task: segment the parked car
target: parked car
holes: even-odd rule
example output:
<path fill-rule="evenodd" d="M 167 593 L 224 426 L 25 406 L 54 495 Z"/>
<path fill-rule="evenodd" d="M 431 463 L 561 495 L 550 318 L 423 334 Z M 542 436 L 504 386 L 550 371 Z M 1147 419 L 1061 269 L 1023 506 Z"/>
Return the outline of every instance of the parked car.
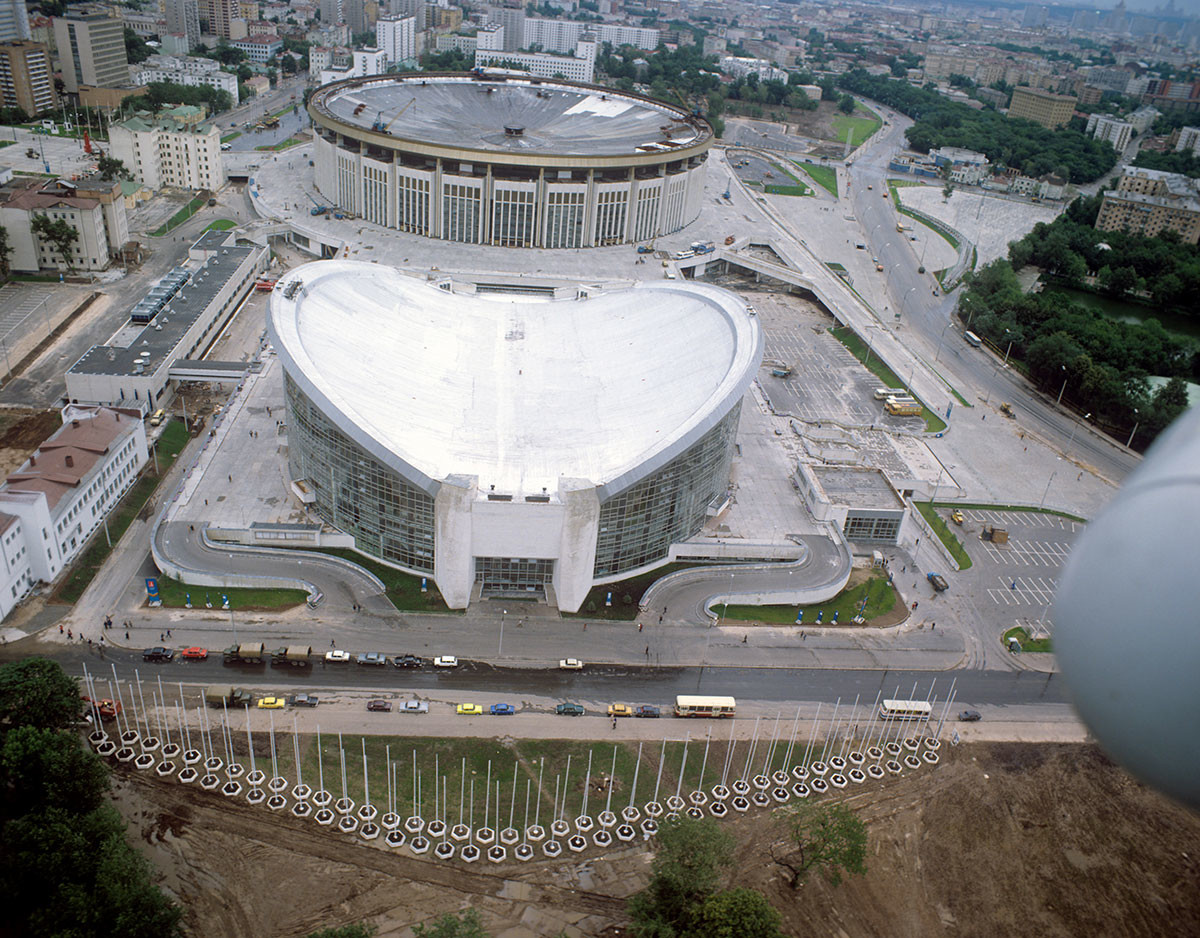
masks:
<path fill-rule="evenodd" d="M 367 710 L 374 712 L 391 712 L 392 706 L 390 701 L 379 699 L 372 699 L 367 704 Z"/>
<path fill-rule="evenodd" d="M 483 710 L 481 705 L 469 703 L 459 703 L 456 708 L 456 713 L 460 715 L 482 715 Z"/>
<path fill-rule="evenodd" d="M 631 717 L 633 712 L 629 705 L 618 703 L 613 703 L 607 709 L 607 714 L 611 717 Z"/>
<path fill-rule="evenodd" d="M 515 709 L 513 705 L 506 703 L 498 703 L 491 705 L 490 710 L 491 715 L 512 715 L 515 713 Z"/>
<path fill-rule="evenodd" d="M 559 660 L 559 668 L 563 670 L 583 670 L 583 663 L 579 659 L 571 658 L 567 658 Z"/>
<path fill-rule="evenodd" d="M 641 718 L 659 718 L 661 714 L 660 708 L 650 705 L 638 705 L 634 710 L 634 716 Z"/>
<path fill-rule="evenodd" d="M 171 661 L 174 656 L 174 650 L 159 646 L 143 650 L 143 660 L 149 662 L 154 662 Z"/>
<path fill-rule="evenodd" d="M 583 706 L 575 703 L 561 703 L 556 706 L 555 710 L 556 714 L 560 715 L 581 716 L 586 712 Z"/>
<path fill-rule="evenodd" d="M 260 698 L 257 702 L 258 709 L 283 709 L 286 704 L 285 698 L 272 696 Z"/>
<path fill-rule="evenodd" d="M 393 665 L 398 668 L 408 669 L 419 668 L 423 665 L 419 657 L 409 654 L 403 655 L 398 655 L 393 658 Z"/>
<path fill-rule="evenodd" d="M 400 712 L 405 713 L 428 713 L 429 707 L 427 702 L 419 700 L 408 700 L 403 702 L 400 708 Z"/>
<path fill-rule="evenodd" d="M 310 708 L 318 706 L 319 702 L 319 698 L 315 696 L 306 694 L 298 694 L 291 697 L 289 701 L 290 705 L 294 707 L 303 707 Z"/>
<path fill-rule="evenodd" d="M 207 658 L 208 654 L 208 650 L 202 647 L 194 646 L 184 649 L 181 653 L 182 658 L 188 660 L 203 660 Z"/>
<path fill-rule="evenodd" d="M 357 664 L 361 666 L 366 665 L 382 666 L 387 664 L 387 659 L 385 655 L 381 653 L 362 653 L 357 656 Z"/>
<path fill-rule="evenodd" d="M 964 710 L 959 713 L 958 720 L 962 722 L 975 722 L 981 720 L 981 715 L 978 711 L 972 710 Z"/>
<path fill-rule="evenodd" d="M 458 666 L 458 659 L 453 656 L 438 656 L 433 659 L 433 663 L 435 667 L 448 668 L 454 668 Z"/>
<path fill-rule="evenodd" d="M 325 653 L 325 661 L 333 663 L 348 663 L 351 659 L 350 653 L 342 650 L 332 650 Z"/>

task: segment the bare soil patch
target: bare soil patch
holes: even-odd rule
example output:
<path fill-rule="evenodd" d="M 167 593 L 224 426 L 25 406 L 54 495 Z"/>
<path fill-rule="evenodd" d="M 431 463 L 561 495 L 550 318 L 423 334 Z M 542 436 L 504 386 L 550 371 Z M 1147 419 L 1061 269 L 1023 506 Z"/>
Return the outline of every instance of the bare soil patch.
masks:
<path fill-rule="evenodd" d="M 1200 818 L 1138 783 L 1091 746 L 983 744 L 945 749 L 941 766 L 855 790 L 846 799 L 869 826 L 868 873 L 834 888 L 818 877 L 794 893 L 769 858 L 769 846 L 778 833 L 772 816 L 760 813 L 730 822 L 740 844 L 733 882 L 763 890 L 782 913 L 787 935 L 844 937 L 889 936 L 1099 935 L 1148 936 L 1200 934 Z M 381 936 L 400 936 L 447 910 L 476 907 L 493 935 L 613 935 L 625 925 L 625 899 L 647 881 L 649 856 L 641 844 L 598 855 L 519 864 L 447 864 L 364 844 L 303 821 L 173 783 L 117 772 L 116 801 L 131 825 L 131 837 L 159 869 L 163 885 L 184 904 L 189 935 L 301 936 L 319 927 L 363 920 L 379 924 Z"/>
<path fill-rule="evenodd" d="M 43 441 L 63 424 L 58 411 L 6 410 L 0 413 L 0 475 L 6 476 L 21 466 Z"/>

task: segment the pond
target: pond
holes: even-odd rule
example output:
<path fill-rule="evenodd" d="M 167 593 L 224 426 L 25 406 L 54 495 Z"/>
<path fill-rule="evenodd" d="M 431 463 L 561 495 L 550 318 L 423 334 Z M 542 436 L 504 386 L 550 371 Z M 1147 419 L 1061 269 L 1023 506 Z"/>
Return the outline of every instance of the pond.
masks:
<path fill-rule="evenodd" d="M 1176 337 L 1200 344 L 1200 317 L 1192 317 L 1166 312 L 1160 312 L 1149 306 L 1121 301 L 1088 292 L 1056 285 L 1048 286 L 1043 291 L 1047 294 L 1055 293 L 1066 297 L 1113 320 L 1139 325 L 1149 319 L 1157 319 L 1166 331 Z"/>

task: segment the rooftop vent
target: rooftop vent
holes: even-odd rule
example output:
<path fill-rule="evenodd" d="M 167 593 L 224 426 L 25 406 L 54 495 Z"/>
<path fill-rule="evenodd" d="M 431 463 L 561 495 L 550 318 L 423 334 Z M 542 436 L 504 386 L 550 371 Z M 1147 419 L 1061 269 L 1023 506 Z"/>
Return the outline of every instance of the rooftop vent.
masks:
<path fill-rule="evenodd" d="M 506 136 L 515 137 L 523 136 L 524 132 L 524 127 L 515 125 L 506 125 L 504 128 L 504 132 Z"/>
<path fill-rule="evenodd" d="M 64 458 L 65 466 L 69 468 L 74 466 L 74 460 L 72 455 L 68 454 Z"/>

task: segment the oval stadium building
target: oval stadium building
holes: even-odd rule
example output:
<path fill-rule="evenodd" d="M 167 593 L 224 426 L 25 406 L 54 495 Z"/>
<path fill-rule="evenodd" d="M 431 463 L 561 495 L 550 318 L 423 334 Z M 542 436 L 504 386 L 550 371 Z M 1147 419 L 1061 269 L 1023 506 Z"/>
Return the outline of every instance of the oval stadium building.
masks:
<path fill-rule="evenodd" d="M 291 482 L 313 514 L 354 538 L 357 550 L 418 575 L 432 576 L 450 607 L 463 608 L 480 595 L 539 594 L 565 611 L 576 611 L 595 584 L 618 581 L 669 561 L 671 546 L 695 535 L 726 499 L 741 403 L 762 361 L 763 337 L 758 321 L 739 298 L 716 287 L 667 280 L 608 291 L 578 288 L 567 298 L 451 291 L 379 265 L 333 259 L 302 265 L 280 279 L 271 297 L 267 329 L 284 369 Z"/>
<path fill-rule="evenodd" d="M 506 73 L 426 74 L 349 79 L 319 88 L 307 103 L 314 127 L 315 187 L 332 205 L 378 225 L 433 238 L 510 247 L 579 248 L 644 240 L 678 231 L 696 218 L 700 210 L 707 152 L 714 138 L 710 125 L 686 111 L 637 95 L 583 84 Z"/>

